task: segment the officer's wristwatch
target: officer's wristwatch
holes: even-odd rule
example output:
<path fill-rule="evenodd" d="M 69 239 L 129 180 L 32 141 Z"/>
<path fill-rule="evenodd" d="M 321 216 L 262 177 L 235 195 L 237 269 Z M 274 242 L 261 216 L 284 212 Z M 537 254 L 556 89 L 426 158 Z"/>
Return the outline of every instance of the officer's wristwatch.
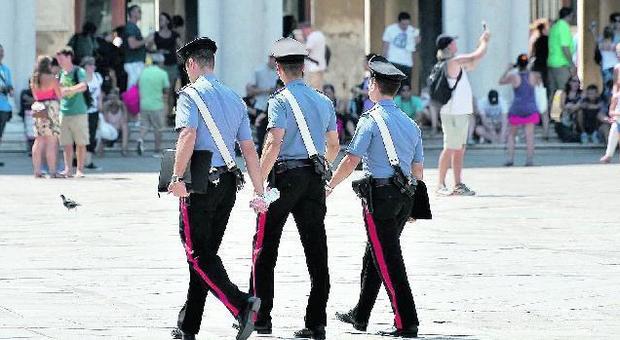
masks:
<path fill-rule="evenodd" d="M 182 182 L 184 180 L 183 177 L 178 176 L 176 175 L 172 175 L 171 177 L 171 181 L 169 182 L 173 183 Z"/>

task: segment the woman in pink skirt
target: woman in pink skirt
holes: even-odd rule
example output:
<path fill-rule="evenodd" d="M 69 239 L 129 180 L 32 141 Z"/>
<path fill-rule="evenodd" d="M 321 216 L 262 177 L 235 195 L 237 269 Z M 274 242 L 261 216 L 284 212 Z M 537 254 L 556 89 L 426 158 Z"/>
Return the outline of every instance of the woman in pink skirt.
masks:
<path fill-rule="evenodd" d="M 508 120 L 510 127 L 507 140 L 507 160 L 504 166 L 510 166 L 514 165 L 515 136 L 520 126 L 525 127 L 525 132 L 527 147 L 527 155 L 526 166 L 533 166 L 534 146 L 534 126 L 540 122 L 540 115 L 536 104 L 535 95 L 535 86 L 542 84 L 541 76 L 538 72 L 528 71 L 528 58 L 526 54 L 522 54 L 518 56 L 516 65 L 509 65 L 509 67 L 500 79 L 500 85 L 509 84 L 513 86 L 514 94 L 514 99 L 509 110 Z M 517 71 L 513 71 L 516 67 Z"/>

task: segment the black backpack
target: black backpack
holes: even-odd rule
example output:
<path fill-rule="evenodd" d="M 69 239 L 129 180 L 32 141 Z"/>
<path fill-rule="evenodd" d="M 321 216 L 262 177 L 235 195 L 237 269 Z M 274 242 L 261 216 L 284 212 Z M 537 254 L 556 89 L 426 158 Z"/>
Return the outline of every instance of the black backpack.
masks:
<path fill-rule="evenodd" d="M 450 87 L 448 82 L 447 67 L 447 60 L 439 60 L 433 67 L 427 81 L 427 85 L 429 86 L 430 96 L 433 101 L 439 104 L 444 105 L 451 99 L 452 93 L 458 84 L 462 76 L 462 69 L 459 73 L 454 86 Z"/>
<path fill-rule="evenodd" d="M 93 103 L 93 98 L 87 84 L 87 88 L 83 93 L 84 97 L 87 108 L 91 107 Z M 73 81 L 76 85 L 79 84 L 78 72 L 79 68 L 79 67 L 75 66 L 73 71 L 72 74 Z"/>

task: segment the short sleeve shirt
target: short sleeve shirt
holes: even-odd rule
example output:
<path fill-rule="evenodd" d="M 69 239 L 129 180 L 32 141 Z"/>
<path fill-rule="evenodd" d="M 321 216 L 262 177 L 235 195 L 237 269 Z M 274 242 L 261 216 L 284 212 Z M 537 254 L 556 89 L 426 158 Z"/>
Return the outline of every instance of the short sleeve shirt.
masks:
<path fill-rule="evenodd" d="M 409 25 L 404 32 L 399 26 L 397 22 L 386 27 L 382 39 L 385 42 L 389 44 L 387 58 L 390 62 L 411 67 L 413 66 L 412 56 L 412 52 L 415 52 L 415 40 L 419 34 L 419 30 L 410 25 Z"/>
<path fill-rule="evenodd" d="M 378 110 L 379 106 L 385 110 L 381 114 L 390 132 L 399 160 L 401 169 L 405 175 L 410 176 L 412 163 L 424 163 L 424 158 L 421 131 L 415 122 L 405 115 L 396 105 L 393 100 L 381 100 L 371 110 Z M 359 120 L 354 136 L 347 149 L 348 153 L 363 159 L 365 169 L 373 178 L 389 178 L 394 175 L 394 171 L 391 167 L 381 135 L 377 124 L 368 111 Z"/>
<path fill-rule="evenodd" d="M 128 42 L 128 37 L 133 37 L 139 41 L 143 40 L 141 32 L 138 26 L 131 22 L 127 22 L 124 31 L 124 40 L 123 44 L 124 48 L 124 63 L 139 62 L 144 62 L 146 57 L 146 49 L 144 46 L 134 49 L 130 49 Z"/>
<path fill-rule="evenodd" d="M 489 119 L 495 122 L 499 122 L 508 112 L 508 106 L 506 102 L 502 97 L 498 98 L 498 104 L 491 104 L 486 96 L 485 98 L 481 98 L 478 102 L 478 108 L 482 114 L 483 114 Z"/>
<path fill-rule="evenodd" d="M 570 62 L 566 57 L 562 49 L 564 47 L 568 47 L 571 53 L 574 53 L 575 49 L 572 33 L 571 33 L 569 24 L 564 19 L 560 19 L 550 29 L 548 42 L 549 48 L 549 53 L 547 61 L 548 66 L 556 68 L 569 66 Z"/>
<path fill-rule="evenodd" d="M 318 62 L 318 64 L 313 62 L 306 60 L 306 70 L 309 72 L 325 71 L 326 67 L 326 61 L 325 57 L 326 49 L 326 39 L 323 33 L 319 31 L 314 31 L 309 34 L 306 40 L 306 47 L 309 53 L 309 57 Z"/>
<path fill-rule="evenodd" d="M 154 65 L 150 65 L 144 69 L 140 76 L 139 80 L 140 106 L 141 110 L 156 111 L 164 109 L 163 90 L 171 87 L 167 73 L 159 67 Z"/>
<path fill-rule="evenodd" d="M 206 104 L 217 126 L 229 152 L 234 155 L 235 142 L 252 140 L 247 108 L 241 97 L 228 87 L 223 84 L 213 75 L 202 76 L 192 85 L 198 92 Z M 213 152 L 212 165 L 217 167 L 226 165 L 199 111 L 197 106 L 187 94 L 181 92 L 177 103 L 176 116 L 176 129 L 189 128 L 196 128 L 197 134 L 194 150 L 207 150 Z"/>
<path fill-rule="evenodd" d="M 423 110 L 423 104 L 420 98 L 416 96 L 410 96 L 409 100 L 405 100 L 400 96 L 396 96 L 394 101 L 399 108 L 411 119 L 415 119 L 417 113 Z"/>
<path fill-rule="evenodd" d="M 306 121 L 313 141 L 318 153 L 324 156 L 326 140 L 325 135 L 327 131 L 337 131 L 335 109 L 331 100 L 314 89 L 306 85 L 301 78 L 288 83 L 286 86 L 295 98 L 299 105 Z M 300 134 L 291 106 L 286 99 L 281 93 L 277 93 L 269 99 L 268 108 L 268 129 L 275 128 L 281 128 L 285 130 L 284 138 L 278 159 L 282 160 L 307 159 L 309 156 Z"/>
<path fill-rule="evenodd" d="M 10 69 L 4 64 L 0 64 L 0 86 L 7 87 L 12 87 L 13 85 L 12 81 L 12 77 Z M 12 109 L 9 103 L 7 95 L 4 93 L 0 93 L 0 111 L 11 111 Z"/>
<path fill-rule="evenodd" d="M 269 65 L 264 65 L 263 67 L 255 71 L 255 75 L 254 79 L 252 83 L 256 86 L 261 89 L 271 88 L 275 88 L 278 77 L 277 72 L 273 69 L 268 66 Z M 261 94 L 255 96 L 256 101 L 254 105 L 255 108 L 264 112 L 266 112 L 267 108 L 267 103 L 269 98 L 269 94 Z"/>
<path fill-rule="evenodd" d="M 88 107 L 88 113 L 94 113 L 98 112 L 98 108 L 99 98 L 102 94 L 102 88 L 103 80 L 102 75 L 95 71 L 91 80 L 87 83 L 92 99 L 92 103 L 90 107 Z"/>
<path fill-rule="evenodd" d="M 75 93 L 67 96 L 63 96 L 60 102 L 60 111 L 62 115 L 67 116 L 83 114 L 87 114 L 87 106 L 83 93 Z M 82 82 L 86 83 L 86 74 L 85 69 L 75 66 L 72 70 L 68 72 L 61 70 L 60 75 L 60 87 L 72 87 Z M 77 74 L 77 83 L 74 78 Z"/>

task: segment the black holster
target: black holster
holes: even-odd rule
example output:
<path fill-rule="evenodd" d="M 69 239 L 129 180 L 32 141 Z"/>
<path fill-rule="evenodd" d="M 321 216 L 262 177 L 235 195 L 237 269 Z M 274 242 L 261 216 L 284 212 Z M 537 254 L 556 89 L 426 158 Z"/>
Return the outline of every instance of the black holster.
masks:
<path fill-rule="evenodd" d="M 332 175 L 332 171 L 327 161 L 324 157 L 317 154 L 318 155 L 311 156 L 310 159 L 313 163 L 314 169 L 316 173 L 320 175 L 325 182 L 327 182 L 331 179 Z"/>
<path fill-rule="evenodd" d="M 406 195 L 412 199 L 414 199 L 415 195 L 416 187 L 417 183 L 415 179 L 412 179 L 404 175 L 400 166 L 393 166 L 394 170 L 394 176 L 391 177 L 392 183 L 398 188 L 400 192 Z"/>
<path fill-rule="evenodd" d="M 352 187 L 357 196 L 361 198 L 368 208 L 371 213 L 373 212 L 372 203 L 372 177 L 368 176 L 358 180 L 352 181 Z"/>

